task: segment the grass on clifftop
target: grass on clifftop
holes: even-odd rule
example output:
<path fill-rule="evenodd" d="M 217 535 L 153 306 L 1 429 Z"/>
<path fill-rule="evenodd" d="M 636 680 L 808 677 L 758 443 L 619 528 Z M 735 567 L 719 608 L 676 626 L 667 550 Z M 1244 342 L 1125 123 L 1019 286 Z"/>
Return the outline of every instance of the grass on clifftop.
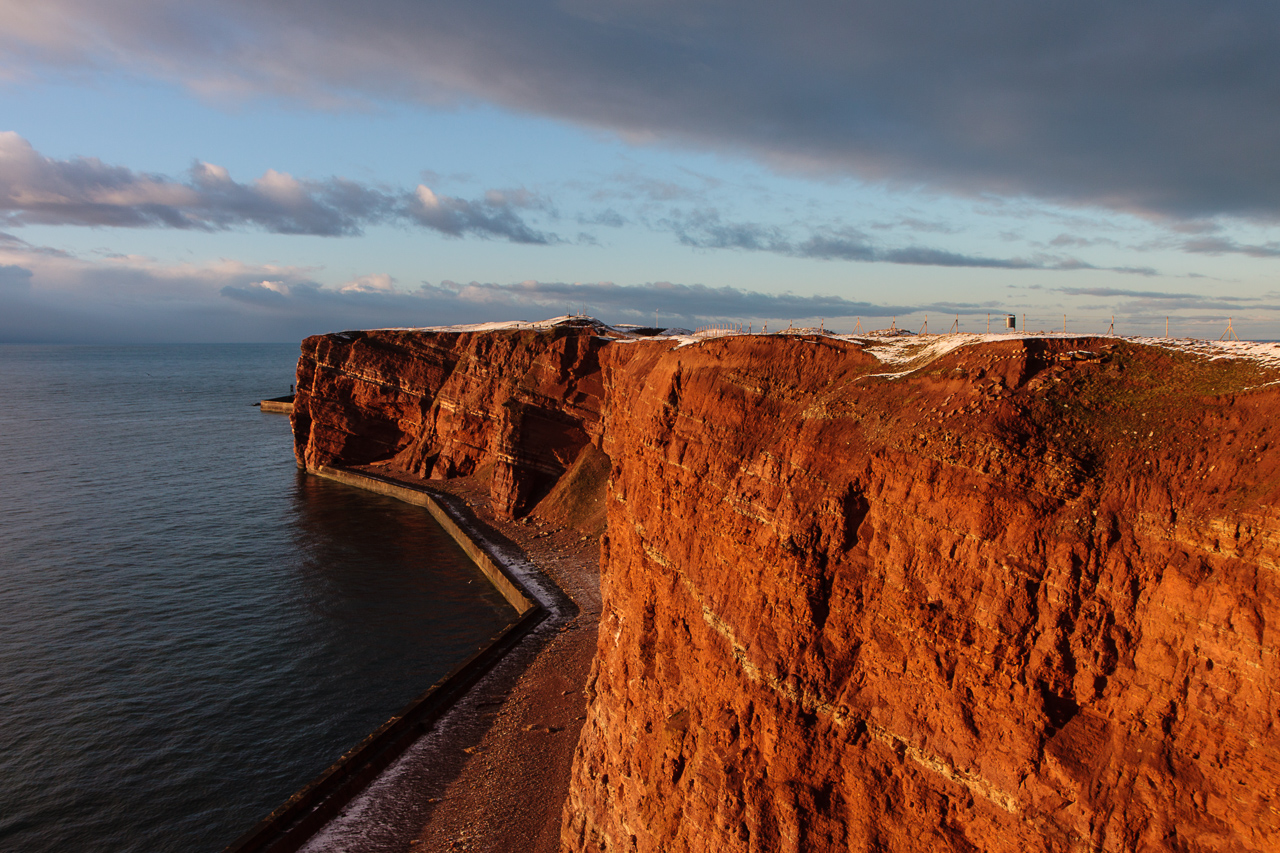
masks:
<path fill-rule="evenodd" d="M 1119 341 L 1109 348 L 1100 364 L 1081 364 L 1063 369 L 1050 365 L 1043 370 L 1061 371 L 1038 390 L 1020 396 L 1026 433 L 1038 434 L 1080 460 L 1095 459 L 1119 452 L 1151 450 L 1179 439 L 1186 430 L 1198 428 L 1208 410 L 1226 397 L 1242 394 L 1280 380 L 1280 371 L 1246 359 L 1211 359 L 1190 353 Z"/>

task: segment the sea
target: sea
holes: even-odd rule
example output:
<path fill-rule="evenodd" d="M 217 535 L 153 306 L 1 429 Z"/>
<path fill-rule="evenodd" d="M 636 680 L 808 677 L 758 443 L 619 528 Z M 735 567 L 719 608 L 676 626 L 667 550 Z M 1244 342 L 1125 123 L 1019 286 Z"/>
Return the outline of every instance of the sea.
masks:
<path fill-rule="evenodd" d="M 298 353 L 297 344 L 274 345 L 68 346 L 0 345 L 0 851 L 220 851 L 503 628 L 515 614 L 425 510 L 307 475 L 294 465 L 289 418 L 260 411 L 253 402 L 289 392 Z"/>

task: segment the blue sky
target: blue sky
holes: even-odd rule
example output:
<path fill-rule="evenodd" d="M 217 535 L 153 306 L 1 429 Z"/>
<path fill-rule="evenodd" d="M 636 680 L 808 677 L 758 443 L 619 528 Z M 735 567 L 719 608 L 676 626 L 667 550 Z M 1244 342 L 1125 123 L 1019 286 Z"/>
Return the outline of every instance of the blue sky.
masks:
<path fill-rule="evenodd" d="M 1028 327 L 1096 331 L 1163 333 L 1217 338 L 1229 318 L 1244 337 L 1280 339 L 1280 212 L 1279 13 L 1267 3 L 1045 4 L 906 2 L 763 4 L 645 0 L 532 2 L 186 3 L 181 0 L 52 0 L 39 4 L 0 2 L 0 341 L 264 341 L 346 328 L 540 318 L 579 309 L 613 322 L 817 324 L 841 330 L 889 324 L 982 330 L 988 312 L 1026 315 Z"/>

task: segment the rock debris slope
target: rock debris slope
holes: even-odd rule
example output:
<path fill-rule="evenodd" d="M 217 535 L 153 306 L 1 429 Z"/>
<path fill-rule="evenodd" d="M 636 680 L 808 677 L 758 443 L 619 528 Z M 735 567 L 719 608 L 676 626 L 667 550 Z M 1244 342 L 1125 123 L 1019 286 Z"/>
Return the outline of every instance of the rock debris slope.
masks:
<path fill-rule="evenodd" d="M 592 327 L 527 333 L 375 332 L 307 339 L 294 415 L 302 464 L 397 464 L 439 477 L 492 465 L 492 499 L 513 515 L 553 503 L 588 455 L 608 477 L 599 642 L 561 837 L 570 851 L 1231 851 L 1280 849 L 1280 774 L 1277 562 L 1280 552 L 1279 373 L 1267 360 L 1217 357 L 1118 339 L 1040 338 L 905 341 L 786 335 L 612 341 Z M 523 428 L 511 407 L 555 428 Z M 579 491 L 603 480 L 579 476 Z"/>

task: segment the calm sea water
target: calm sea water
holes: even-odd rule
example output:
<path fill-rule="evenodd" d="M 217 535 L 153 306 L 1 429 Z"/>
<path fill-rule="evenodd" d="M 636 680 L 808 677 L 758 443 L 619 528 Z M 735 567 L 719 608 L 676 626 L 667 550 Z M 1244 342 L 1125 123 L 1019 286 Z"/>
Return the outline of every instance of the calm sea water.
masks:
<path fill-rule="evenodd" d="M 53 347 L 0 345 L 0 850 L 26 851 L 217 851 L 505 626 L 513 614 L 451 540 L 418 508 L 306 476 L 294 467 L 288 417 L 261 413 L 252 402 L 286 392 L 293 375 L 297 346 Z"/>

